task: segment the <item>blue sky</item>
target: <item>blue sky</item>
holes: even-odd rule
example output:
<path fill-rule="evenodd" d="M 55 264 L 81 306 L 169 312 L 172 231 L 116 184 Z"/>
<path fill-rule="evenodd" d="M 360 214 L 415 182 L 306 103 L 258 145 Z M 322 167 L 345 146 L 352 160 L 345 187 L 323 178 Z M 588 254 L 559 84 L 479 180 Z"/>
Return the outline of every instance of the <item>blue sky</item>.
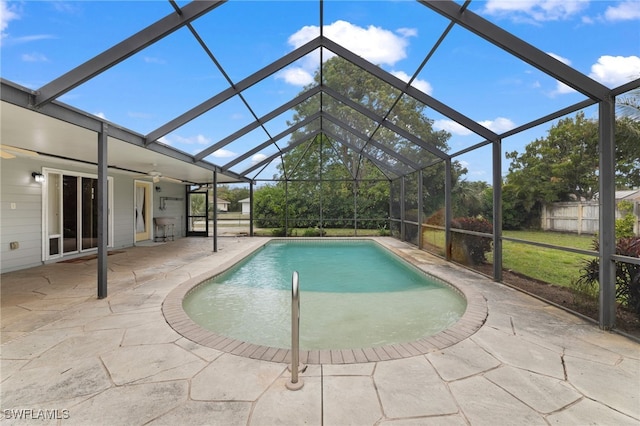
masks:
<path fill-rule="evenodd" d="M 173 11 L 168 1 L 0 1 L 1 59 L 0 76 L 35 90 Z M 455 27 L 412 84 L 419 89 L 498 133 L 502 132 L 583 100 L 584 96 L 463 29 Z M 540 0 L 497 1 L 472 1 L 469 9 L 607 86 L 616 87 L 640 76 L 640 1 Z M 229 86 L 226 78 L 184 28 L 62 96 L 59 100 L 145 135 Z M 319 4 L 315 1 L 230 1 L 192 23 L 234 84 L 320 34 Z M 329 1 L 324 2 L 324 35 L 405 80 L 409 80 L 449 22 L 415 1 Z M 254 120 L 252 115 L 240 99 L 234 98 L 164 137 L 161 141 L 193 155 Z M 319 62 L 319 55 L 311 54 L 243 93 L 258 118 L 294 97 L 310 79 Z M 286 114 L 266 124 L 267 133 L 258 129 L 207 158 L 220 166 L 285 129 Z M 430 109 L 426 113 L 436 128 L 451 131 L 450 147 L 453 153 L 483 140 Z M 491 181 L 491 147 L 457 158 L 470 170 L 467 179 Z M 503 151 L 521 151 L 526 143 L 545 135 L 550 123 L 504 140 Z M 239 164 L 233 171 L 241 171 L 276 150 L 272 147 Z M 270 177 L 276 169 L 273 163 L 261 177 Z M 585 110 L 586 115 L 596 118 L 596 108 Z"/>

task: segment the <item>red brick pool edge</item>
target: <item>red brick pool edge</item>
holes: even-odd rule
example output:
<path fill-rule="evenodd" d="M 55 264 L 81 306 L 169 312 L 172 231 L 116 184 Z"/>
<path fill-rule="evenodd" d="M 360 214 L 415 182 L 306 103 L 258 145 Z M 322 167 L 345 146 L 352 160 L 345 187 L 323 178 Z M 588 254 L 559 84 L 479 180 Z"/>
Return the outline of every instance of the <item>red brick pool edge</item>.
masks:
<path fill-rule="evenodd" d="M 368 348 L 313 350 L 300 350 L 300 362 L 306 364 L 345 364 L 375 362 L 416 356 L 447 348 L 473 335 L 484 323 L 488 315 L 487 303 L 483 296 L 471 286 L 465 283 L 452 283 L 434 274 L 432 275 L 449 285 L 463 295 L 467 303 L 466 310 L 460 319 L 450 327 L 436 334 L 424 337 L 413 341 Z M 291 362 L 291 349 L 257 345 L 217 334 L 198 325 L 189 317 L 183 308 L 183 299 L 193 289 L 206 280 L 219 274 L 260 247 L 255 247 L 223 265 L 219 265 L 208 272 L 184 282 L 170 292 L 163 302 L 162 311 L 167 322 L 177 333 L 198 344 L 224 352 L 253 359 L 283 363 Z M 432 274 L 427 265 L 416 263 L 416 258 L 411 254 L 418 254 L 422 257 L 428 254 L 403 242 L 401 248 L 385 243 L 383 239 L 372 238 L 389 250 L 425 272 Z M 264 239 L 265 244 L 270 240 Z"/>

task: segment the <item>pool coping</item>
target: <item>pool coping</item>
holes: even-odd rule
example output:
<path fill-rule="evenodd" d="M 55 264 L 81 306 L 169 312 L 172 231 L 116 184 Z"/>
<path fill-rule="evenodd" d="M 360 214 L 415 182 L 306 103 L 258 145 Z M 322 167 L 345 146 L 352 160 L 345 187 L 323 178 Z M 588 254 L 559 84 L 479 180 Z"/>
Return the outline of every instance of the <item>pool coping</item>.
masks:
<path fill-rule="evenodd" d="M 486 320 L 488 314 L 487 301 L 474 287 L 464 282 L 451 283 L 444 275 L 451 271 L 451 264 L 433 256 L 411 245 L 389 237 L 350 237 L 349 241 L 360 240 L 368 240 L 376 242 L 422 271 L 444 282 L 460 292 L 466 299 L 467 307 L 461 318 L 450 327 L 436 334 L 405 343 L 399 343 L 369 348 L 313 350 L 299 350 L 299 362 L 306 364 L 345 364 L 375 362 L 412 357 L 443 349 L 461 342 L 479 330 Z M 345 238 L 278 238 L 260 237 L 245 250 L 227 261 L 213 267 L 208 271 L 180 284 L 168 294 L 162 305 L 162 312 L 168 324 L 180 335 L 201 345 L 235 355 L 259 360 L 283 363 L 291 361 L 291 349 L 265 346 L 239 340 L 217 334 L 198 325 L 187 315 L 182 305 L 184 297 L 193 289 L 204 281 L 225 271 L 269 242 L 276 240 L 321 240 L 345 240 Z M 426 257 L 430 258 L 425 262 Z"/>

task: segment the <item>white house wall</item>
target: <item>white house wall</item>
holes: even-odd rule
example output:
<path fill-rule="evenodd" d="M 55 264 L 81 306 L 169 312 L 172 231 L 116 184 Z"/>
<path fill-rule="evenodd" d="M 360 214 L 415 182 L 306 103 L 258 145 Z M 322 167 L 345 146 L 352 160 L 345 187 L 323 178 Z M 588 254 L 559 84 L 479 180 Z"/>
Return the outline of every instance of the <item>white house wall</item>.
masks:
<path fill-rule="evenodd" d="M 42 184 L 35 182 L 31 172 L 41 172 L 43 168 L 48 168 L 79 173 L 96 174 L 96 167 L 73 162 L 62 162 L 41 157 L 22 157 L 0 160 L 0 274 L 43 264 L 43 227 Z M 113 244 L 110 249 L 129 247 L 134 245 L 134 179 L 132 175 L 110 171 L 108 176 L 113 178 Z M 185 189 L 183 185 L 167 182 L 160 182 L 154 185 L 153 217 L 166 216 L 175 217 L 175 237 L 184 236 Z M 161 202 L 160 197 L 180 198 L 182 201 L 174 200 L 165 202 L 166 210 L 160 210 Z M 18 248 L 11 249 L 11 242 L 18 243 Z M 155 192 L 155 186 L 161 186 L 162 192 Z"/>
<path fill-rule="evenodd" d="M 42 254 L 42 188 L 41 184 L 35 182 L 31 175 L 32 171 L 41 171 L 41 162 L 29 159 L 15 158 L 6 160 L 0 160 L 0 176 L 1 180 L 0 189 L 0 258 L 1 272 L 20 269 L 35 266 L 41 264 Z M 13 242 L 18 243 L 18 248 L 12 250 L 9 245 Z"/>
<path fill-rule="evenodd" d="M 153 212 L 153 217 L 171 217 L 175 218 L 174 222 L 175 226 L 174 233 L 175 238 L 181 237 L 186 235 L 185 224 L 186 219 L 185 216 L 186 212 L 185 201 L 185 186 L 183 185 L 161 180 L 160 182 L 154 184 L 153 195 L 154 199 Z M 156 188 L 161 188 L 158 192 Z M 164 206 L 164 210 L 160 209 Z M 163 198 L 165 199 L 163 204 Z"/>

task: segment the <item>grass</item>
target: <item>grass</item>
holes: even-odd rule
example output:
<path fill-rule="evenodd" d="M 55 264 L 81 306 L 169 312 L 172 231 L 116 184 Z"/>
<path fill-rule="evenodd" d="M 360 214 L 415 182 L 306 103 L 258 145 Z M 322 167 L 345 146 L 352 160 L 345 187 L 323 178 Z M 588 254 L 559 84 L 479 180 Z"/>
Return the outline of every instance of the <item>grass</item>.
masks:
<path fill-rule="evenodd" d="M 555 249 L 544 248 L 511 241 L 503 241 L 503 268 L 549 283 L 566 287 L 572 287 L 572 283 L 579 277 L 581 268 L 585 260 L 591 259 L 591 256 L 573 253 Z M 524 240 L 580 249 L 591 250 L 593 236 L 582 236 L 570 234 L 560 234 L 551 232 L 531 231 L 509 231 L 502 233 L 506 236 Z M 488 256 L 490 262 L 493 256 Z"/>
<path fill-rule="evenodd" d="M 571 287 L 573 282 L 579 277 L 582 265 L 590 256 L 530 245 L 518 242 L 503 240 L 503 268 L 545 282 L 566 287 Z M 592 250 L 593 236 L 551 232 L 535 231 L 504 231 L 503 236 L 522 240 L 549 244 L 576 249 Z M 425 229 L 423 235 L 423 241 L 437 250 L 437 254 L 444 255 L 444 232 L 439 230 Z M 487 254 L 487 262 L 493 262 L 493 252 Z"/>

